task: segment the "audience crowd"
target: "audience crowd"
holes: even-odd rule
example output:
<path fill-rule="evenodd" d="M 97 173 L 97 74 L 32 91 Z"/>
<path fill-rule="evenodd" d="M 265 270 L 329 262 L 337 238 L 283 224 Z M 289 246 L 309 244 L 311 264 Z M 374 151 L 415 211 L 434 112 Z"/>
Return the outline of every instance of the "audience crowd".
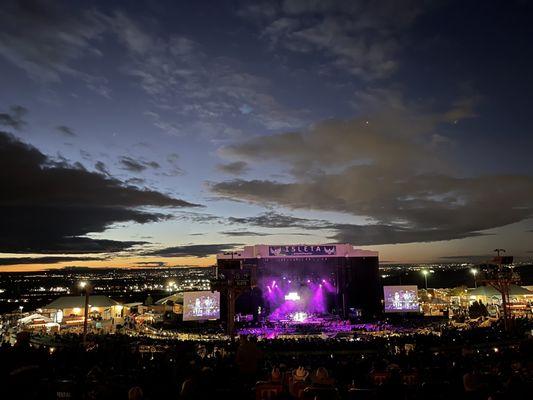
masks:
<path fill-rule="evenodd" d="M 531 328 L 526 321 L 522 326 L 517 326 L 513 334 L 506 333 L 498 326 L 466 330 L 444 329 L 437 334 L 408 334 L 384 336 L 358 335 L 329 338 L 303 337 L 291 339 L 258 340 L 252 336 L 240 336 L 237 340 L 181 341 L 174 340 L 162 341 L 117 334 L 89 336 L 86 348 L 77 335 L 61 335 L 50 345 L 37 346 L 28 336 L 21 336 L 14 347 L 4 342 L 0 348 L 0 380 L 5 398 L 24 399 L 283 399 L 480 399 L 486 400 L 531 398 L 533 382 L 533 343 L 528 334 Z"/>

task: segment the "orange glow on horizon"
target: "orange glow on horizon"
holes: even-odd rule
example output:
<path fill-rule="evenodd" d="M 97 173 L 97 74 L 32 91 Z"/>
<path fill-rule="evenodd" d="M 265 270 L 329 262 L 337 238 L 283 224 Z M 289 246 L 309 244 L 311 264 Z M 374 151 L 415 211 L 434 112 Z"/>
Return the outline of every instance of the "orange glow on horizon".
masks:
<path fill-rule="evenodd" d="M 203 257 L 205 258 L 191 257 L 171 257 L 167 258 L 145 257 L 117 257 L 109 259 L 82 261 L 76 261 L 72 260 L 51 264 L 19 264 L 7 265 L 0 268 L 0 272 L 30 272 L 59 269 L 67 267 L 113 268 L 125 268 L 134 269 L 151 268 L 180 267 L 207 267 L 216 264 L 216 256 Z M 160 267 L 156 264 L 164 261 L 166 265 Z M 152 265 L 144 263 L 154 263 Z"/>

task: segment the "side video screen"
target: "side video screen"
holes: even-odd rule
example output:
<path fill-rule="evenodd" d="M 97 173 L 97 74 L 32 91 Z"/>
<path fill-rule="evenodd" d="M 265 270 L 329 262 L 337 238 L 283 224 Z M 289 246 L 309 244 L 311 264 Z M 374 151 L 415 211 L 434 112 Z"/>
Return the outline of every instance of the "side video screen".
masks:
<path fill-rule="evenodd" d="M 385 312 L 419 312 L 420 310 L 418 299 L 418 290 L 416 285 L 406 285 L 404 286 L 384 286 L 384 300 Z"/>
<path fill-rule="evenodd" d="M 202 291 L 196 292 L 184 292 L 183 303 L 183 321 L 206 320 L 215 320 L 220 318 L 220 292 Z"/>

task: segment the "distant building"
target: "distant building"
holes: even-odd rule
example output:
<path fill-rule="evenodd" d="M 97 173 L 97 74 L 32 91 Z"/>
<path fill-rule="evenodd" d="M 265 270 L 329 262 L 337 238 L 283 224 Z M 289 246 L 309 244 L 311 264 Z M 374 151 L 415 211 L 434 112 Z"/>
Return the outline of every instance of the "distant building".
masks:
<path fill-rule="evenodd" d="M 525 288 L 518 285 L 511 285 L 509 292 L 510 309 L 512 314 L 517 315 L 531 315 L 533 302 L 533 292 Z M 502 296 L 496 289 L 488 285 L 486 286 L 481 286 L 468 292 L 469 302 L 472 303 L 475 301 L 482 301 L 485 305 L 492 306 L 501 306 L 502 300 Z"/>
<path fill-rule="evenodd" d="M 178 293 L 171 295 L 156 301 L 155 305 L 151 308 L 155 311 L 163 312 L 172 310 L 171 311 L 176 314 L 183 314 L 183 293 Z"/>
<path fill-rule="evenodd" d="M 54 322 L 61 323 L 75 323 L 83 320 L 85 309 L 85 296 L 63 296 L 58 298 L 42 308 L 42 315 L 48 315 Z M 122 317 L 123 307 L 120 303 L 106 296 L 99 295 L 89 296 L 89 317 L 96 319 L 109 320 Z"/>
<path fill-rule="evenodd" d="M 23 330 L 35 331 L 48 332 L 59 332 L 59 324 L 52 321 L 52 319 L 37 313 L 34 313 L 20 319 L 16 322 L 22 327 Z"/>

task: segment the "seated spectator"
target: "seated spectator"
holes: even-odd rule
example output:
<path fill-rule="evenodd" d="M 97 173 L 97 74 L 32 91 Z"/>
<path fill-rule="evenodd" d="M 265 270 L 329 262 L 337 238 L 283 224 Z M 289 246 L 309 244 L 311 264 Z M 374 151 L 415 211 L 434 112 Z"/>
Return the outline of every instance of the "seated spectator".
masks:
<path fill-rule="evenodd" d="M 141 400 L 143 397 L 143 393 L 142 389 L 138 386 L 133 386 L 135 387 L 130 388 L 128 392 L 128 400 Z"/>
<path fill-rule="evenodd" d="M 256 375 L 259 361 L 262 359 L 262 352 L 257 347 L 256 343 L 255 338 L 248 338 L 244 336 L 241 336 L 239 346 L 237 350 L 235 361 L 243 378 L 246 380 L 252 379 Z"/>
<path fill-rule="evenodd" d="M 267 381 L 263 381 L 257 382 L 255 389 L 256 393 L 256 400 L 264 400 L 269 399 L 278 398 L 283 391 L 282 379 L 282 375 L 278 367 L 274 367 L 271 372 L 270 379 Z"/>
<path fill-rule="evenodd" d="M 331 377 L 330 379 L 327 369 L 323 367 L 319 367 L 315 372 L 312 377 L 311 379 L 312 379 L 313 386 L 321 387 L 332 386 L 334 385 L 334 381 Z"/>
<path fill-rule="evenodd" d="M 405 394 L 406 392 L 405 387 L 402 381 L 402 377 L 399 369 L 395 368 L 392 368 L 389 377 L 387 381 L 381 385 L 378 389 L 378 393 L 381 398 L 394 398 L 400 400 L 405 398 Z"/>
<path fill-rule="evenodd" d="M 327 369 L 323 367 L 319 367 L 311 377 L 312 381 L 312 385 L 303 390 L 303 398 L 308 399 L 337 399 L 339 396 L 338 391 L 334 385 L 334 380 L 330 378 Z"/>
<path fill-rule="evenodd" d="M 294 370 L 293 370 L 291 379 L 289 383 L 289 393 L 294 397 L 299 398 L 304 389 L 310 385 L 306 382 L 309 375 L 309 372 L 302 366 L 301 366 Z"/>
<path fill-rule="evenodd" d="M 483 392 L 486 388 L 483 378 L 482 374 L 474 368 L 463 375 L 463 384 L 464 390 L 468 399 L 476 399 L 484 397 Z"/>
<path fill-rule="evenodd" d="M 269 377 L 268 376 L 268 380 L 260 381 L 257 383 L 269 383 L 282 385 L 282 375 L 279 368 L 274 366 Z"/>

